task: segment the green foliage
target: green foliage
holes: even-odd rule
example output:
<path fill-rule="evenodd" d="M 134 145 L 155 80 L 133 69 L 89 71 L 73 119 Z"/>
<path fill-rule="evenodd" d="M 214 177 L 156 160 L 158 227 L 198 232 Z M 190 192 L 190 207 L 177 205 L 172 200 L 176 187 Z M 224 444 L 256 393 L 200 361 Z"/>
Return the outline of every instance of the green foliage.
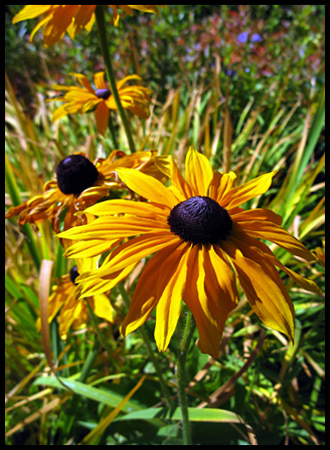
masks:
<path fill-rule="evenodd" d="M 240 183 L 274 169 L 280 169 L 268 194 L 250 202 L 250 207 L 267 207 L 283 216 L 285 228 L 296 234 L 319 258 L 315 265 L 293 257 L 281 249 L 276 249 L 276 256 L 291 269 L 324 287 L 324 100 L 324 5 L 173 5 L 160 10 L 159 16 L 138 13 L 121 21 L 118 28 L 109 27 L 114 69 L 119 78 L 137 72 L 154 93 L 154 106 L 151 118 L 145 121 L 129 116 L 137 149 L 155 148 L 162 154 L 172 154 L 181 166 L 188 146 L 193 145 L 209 157 L 215 169 L 236 171 Z M 154 316 L 144 326 L 145 335 L 134 332 L 123 341 L 105 321 L 97 321 L 98 336 L 92 322 L 79 332 L 70 332 L 66 342 L 59 338 L 56 321 L 51 324 L 51 338 L 57 379 L 47 365 L 41 338 L 35 324 L 39 315 L 38 292 L 41 259 L 54 260 L 53 281 L 68 270 L 67 261 L 48 224 L 41 224 L 37 233 L 28 226 L 20 230 L 15 219 L 6 221 L 6 314 L 5 319 L 6 445 L 58 445 L 86 443 L 94 445 L 147 444 L 182 444 L 180 415 L 177 407 L 175 370 L 184 317 L 180 321 L 168 350 L 158 355 L 153 339 Z M 187 356 L 188 397 L 193 444 L 220 444 L 299 445 L 324 444 L 324 343 L 325 327 L 323 298 L 295 286 L 288 277 L 283 277 L 296 309 L 295 343 L 292 347 L 280 333 L 265 328 L 251 312 L 244 295 L 227 323 L 219 359 L 215 362 L 192 345 Z M 93 157 L 108 155 L 113 148 L 110 137 L 97 135 L 93 114 L 70 116 L 53 125 L 50 119 L 54 106 L 44 101 L 53 95 L 52 83 L 71 84 L 70 72 L 89 73 L 104 69 L 95 26 L 90 34 L 83 31 L 72 41 L 67 37 L 49 49 L 44 49 L 39 31 L 31 44 L 27 38 L 37 21 L 30 20 L 12 26 L 11 19 L 21 6 L 9 5 L 5 14 L 6 62 L 6 207 L 17 205 L 42 191 L 43 184 L 53 178 L 55 164 L 66 155 L 78 151 L 86 151 Z M 113 116 L 119 148 L 127 150 L 124 132 L 119 120 Z M 115 288 L 111 294 L 113 303 L 123 298 L 123 290 Z M 173 403 L 173 409 L 168 409 L 160 377 Z M 145 344 L 145 336 L 149 339 L 160 373 Z M 129 397 L 143 375 L 147 375 L 140 387 Z M 121 405 L 116 416 L 110 416 Z"/>

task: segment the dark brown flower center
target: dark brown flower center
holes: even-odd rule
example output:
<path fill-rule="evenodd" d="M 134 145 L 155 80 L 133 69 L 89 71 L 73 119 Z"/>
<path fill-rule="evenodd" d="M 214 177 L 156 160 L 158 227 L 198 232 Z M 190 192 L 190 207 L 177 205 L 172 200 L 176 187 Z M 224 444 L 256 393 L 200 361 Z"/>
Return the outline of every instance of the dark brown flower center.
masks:
<path fill-rule="evenodd" d="M 75 283 L 76 278 L 79 276 L 78 269 L 77 271 L 77 266 L 74 266 L 70 271 L 70 278 L 72 283 L 76 285 L 78 283 Z"/>
<path fill-rule="evenodd" d="M 222 240 L 226 240 L 232 228 L 232 221 L 226 209 L 222 207 L 214 200 L 208 197 L 202 196 L 194 196 L 180 203 L 173 208 L 167 220 L 171 231 L 176 234 L 184 240 L 190 242 L 195 245 L 198 244 L 216 244 Z"/>
<path fill-rule="evenodd" d="M 111 91 L 108 89 L 98 89 L 95 91 L 95 95 L 99 98 L 101 98 L 105 100 L 108 99 L 111 94 Z"/>
<path fill-rule="evenodd" d="M 70 155 L 60 162 L 56 169 L 58 187 L 65 195 L 74 194 L 80 194 L 84 190 L 93 185 L 97 179 L 99 174 L 95 166 L 83 155 Z"/>

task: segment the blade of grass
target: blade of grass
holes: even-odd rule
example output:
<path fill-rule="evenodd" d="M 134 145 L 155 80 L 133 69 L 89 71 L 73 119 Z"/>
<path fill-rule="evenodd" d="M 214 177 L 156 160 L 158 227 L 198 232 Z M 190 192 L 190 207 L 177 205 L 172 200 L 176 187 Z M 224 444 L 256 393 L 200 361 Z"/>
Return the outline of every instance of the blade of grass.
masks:
<path fill-rule="evenodd" d="M 13 206 L 19 206 L 22 202 L 20 194 L 11 166 L 10 161 L 5 153 L 5 180 L 12 203 Z M 40 253 L 33 236 L 32 231 L 29 224 L 26 224 L 21 227 L 24 237 L 37 271 L 39 271 L 40 266 L 41 262 L 41 257 Z"/>
<path fill-rule="evenodd" d="M 97 427 L 94 428 L 88 435 L 84 437 L 80 444 L 85 445 L 93 445 L 98 444 L 103 434 L 106 429 L 114 420 L 119 414 L 123 408 L 136 391 L 140 388 L 144 381 L 146 377 L 144 374 L 136 385 L 124 398 L 105 418 L 101 420 Z"/>

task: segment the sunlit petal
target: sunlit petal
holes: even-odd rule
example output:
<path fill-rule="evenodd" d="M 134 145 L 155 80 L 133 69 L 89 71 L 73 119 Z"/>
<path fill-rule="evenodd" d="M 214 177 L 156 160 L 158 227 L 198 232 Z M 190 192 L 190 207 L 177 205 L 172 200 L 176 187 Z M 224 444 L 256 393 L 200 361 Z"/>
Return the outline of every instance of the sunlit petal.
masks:
<path fill-rule="evenodd" d="M 242 205 L 242 204 L 251 199 L 266 192 L 270 188 L 272 181 L 273 176 L 278 172 L 274 171 L 269 173 L 262 175 L 238 187 L 232 189 L 227 192 L 221 200 L 220 202 L 222 206 L 227 208 L 227 209 Z"/>
<path fill-rule="evenodd" d="M 282 281 L 276 269 L 269 263 L 267 259 L 254 251 L 240 242 L 231 239 L 223 243 L 222 246 L 231 259 L 237 272 L 241 285 L 252 308 L 259 318 L 263 322 L 268 326 L 285 334 L 293 341 L 294 329 L 294 310 L 292 302 Z"/>
<path fill-rule="evenodd" d="M 172 208 L 177 204 L 177 200 L 170 190 L 166 188 L 163 184 L 156 179 L 152 177 L 137 171 L 130 169 L 125 169 L 119 168 L 117 172 L 122 181 L 132 190 L 137 193 L 141 196 L 151 201 L 156 203 L 160 203 Z"/>
<path fill-rule="evenodd" d="M 213 177 L 213 172 L 210 164 L 207 158 L 203 155 L 191 147 L 190 147 L 187 153 L 185 162 L 186 166 L 186 178 L 189 185 L 192 190 L 192 194 L 196 196 L 196 195 L 205 196 L 207 195 L 209 185 Z"/>

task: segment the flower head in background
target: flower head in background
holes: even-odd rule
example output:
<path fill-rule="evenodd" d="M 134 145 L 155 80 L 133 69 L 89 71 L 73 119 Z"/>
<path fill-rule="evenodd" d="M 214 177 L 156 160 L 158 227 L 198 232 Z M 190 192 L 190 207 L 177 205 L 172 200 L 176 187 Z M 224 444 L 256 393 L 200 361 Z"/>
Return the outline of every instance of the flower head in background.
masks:
<path fill-rule="evenodd" d="M 108 125 L 110 110 L 116 110 L 117 106 L 113 96 L 104 81 L 104 72 L 99 72 L 94 75 L 95 90 L 91 85 L 86 76 L 79 74 L 73 74 L 77 79 L 81 86 L 74 86 L 70 87 L 59 85 L 53 85 L 54 89 L 66 91 L 65 95 L 51 99 L 52 100 L 64 102 L 64 104 L 54 111 L 52 118 L 52 122 L 56 121 L 69 114 L 84 113 L 95 109 L 95 116 L 97 129 L 100 134 L 104 135 L 107 129 Z M 149 105 L 151 101 L 150 95 L 151 91 L 148 88 L 138 85 L 133 86 L 124 84 L 131 80 L 142 80 L 138 75 L 130 75 L 116 83 L 117 89 L 123 108 L 142 118 L 147 118 L 149 115 Z"/>
<path fill-rule="evenodd" d="M 141 151 L 131 155 L 126 155 L 123 151 L 115 150 L 105 159 L 98 159 L 93 163 L 82 153 L 67 156 L 58 165 L 56 169 L 57 179 L 46 182 L 43 194 L 35 196 L 21 205 L 9 209 L 6 215 L 7 219 L 19 214 L 19 224 L 23 225 L 26 223 L 37 224 L 49 219 L 55 232 L 60 232 L 60 217 L 64 212 L 64 230 L 73 226 L 86 223 L 85 215 L 76 216 L 75 212 L 83 210 L 108 194 L 110 189 L 124 188 L 116 176 L 115 171 L 120 167 L 132 168 L 143 171 L 164 180 L 164 174 L 157 168 L 162 164 L 163 158 L 155 166 L 155 161 L 158 157 L 155 151 Z"/>
<path fill-rule="evenodd" d="M 66 339 L 70 328 L 78 330 L 86 326 L 89 320 L 90 315 L 87 304 L 88 302 L 95 315 L 111 323 L 116 322 L 116 312 L 112 306 L 108 297 L 104 294 L 84 298 L 76 299 L 75 294 L 76 287 L 75 280 L 79 274 L 87 270 L 91 270 L 97 267 L 97 258 L 83 258 L 76 261 L 77 265 L 72 268 L 69 273 L 59 278 L 56 282 L 48 301 L 48 322 L 51 323 L 54 318 L 58 313 L 59 334 L 62 339 Z M 40 331 L 40 317 L 37 321 L 37 327 Z"/>
<path fill-rule="evenodd" d="M 280 268 L 296 282 L 308 290 L 319 292 L 317 285 L 313 282 L 305 279 L 282 264 L 268 247 L 257 239 L 269 240 L 302 258 L 315 259 L 311 253 L 295 238 L 281 227 L 281 217 L 267 209 L 244 210 L 240 205 L 268 190 L 275 172 L 262 175 L 238 187 L 234 187 L 235 173 L 214 172 L 205 156 L 190 148 L 186 157 L 185 181 L 172 159 L 170 169 L 171 187 L 166 187 L 156 179 L 133 169 L 118 169 L 117 173 L 127 187 L 149 201 L 112 200 L 101 202 L 85 211 L 99 217 L 90 224 L 73 228 L 59 235 L 60 237 L 77 240 L 65 253 L 70 257 L 77 257 L 89 250 L 90 256 L 99 254 L 98 246 L 108 240 L 129 238 L 110 253 L 99 269 L 81 275 L 77 280 L 81 295 L 96 294 L 113 287 L 122 277 L 122 271 L 131 270 L 141 259 L 153 255 L 146 265 L 136 286 L 130 307 L 121 329 L 124 336 L 142 326 L 156 306 L 155 339 L 160 352 L 166 349 L 179 319 L 182 299 L 194 315 L 199 334 L 198 345 L 201 351 L 217 358 L 222 334 L 227 317 L 236 305 L 238 298 L 236 283 L 238 279 L 253 310 L 266 325 L 283 333 L 293 340 L 294 328 L 294 310 L 292 302 L 276 267 Z"/>
<path fill-rule="evenodd" d="M 13 24 L 25 20 L 43 16 L 42 20 L 36 25 L 31 34 L 30 41 L 32 41 L 33 37 L 38 30 L 43 27 L 44 46 L 48 47 L 60 41 L 67 31 L 72 40 L 84 27 L 88 31 L 90 31 L 95 21 L 95 16 L 94 12 L 97 5 L 26 5 L 13 19 Z M 115 26 L 117 26 L 120 18 L 118 8 L 122 9 L 126 14 L 132 15 L 134 9 L 144 12 L 158 14 L 157 5 L 107 5 L 113 9 Z"/>

